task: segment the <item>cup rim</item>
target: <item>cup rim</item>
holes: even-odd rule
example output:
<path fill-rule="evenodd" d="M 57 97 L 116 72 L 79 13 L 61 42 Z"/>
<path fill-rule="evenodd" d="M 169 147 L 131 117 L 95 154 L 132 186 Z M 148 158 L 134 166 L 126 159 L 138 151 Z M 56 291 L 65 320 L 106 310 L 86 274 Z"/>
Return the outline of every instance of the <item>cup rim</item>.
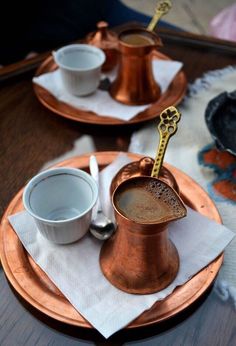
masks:
<path fill-rule="evenodd" d="M 105 62 L 105 54 L 102 49 L 99 48 L 95 46 L 87 44 L 70 44 L 72 45 L 67 45 L 62 47 L 57 50 L 52 52 L 53 57 L 57 65 L 61 68 L 65 69 L 65 70 L 82 72 L 91 71 L 98 68 L 99 67 Z M 67 50 L 69 50 L 72 48 L 76 48 L 78 49 L 85 48 L 89 51 L 97 52 L 101 59 L 102 60 L 91 68 L 85 68 L 71 67 L 60 62 L 57 55 Z"/>
<path fill-rule="evenodd" d="M 39 173 L 32 178 L 29 181 L 24 188 L 22 198 L 24 207 L 29 214 L 36 219 L 40 221 L 45 223 L 49 223 L 54 225 L 63 224 L 82 218 L 86 214 L 93 208 L 97 200 L 98 196 L 98 187 L 96 182 L 91 175 L 81 169 L 69 167 L 59 167 L 57 168 L 51 168 Z M 93 192 L 93 198 L 91 203 L 89 207 L 83 212 L 71 218 L 66 219 L 62 220 L 54 220 L 48 219 L 41 217 L 34 212 L 31 208 L 29 204 L 29 197 L 32 190 L 36 185 L 46 178 L 61 173 L 74 174 L 79 177 L 83 177 L 91 185 Z"/>

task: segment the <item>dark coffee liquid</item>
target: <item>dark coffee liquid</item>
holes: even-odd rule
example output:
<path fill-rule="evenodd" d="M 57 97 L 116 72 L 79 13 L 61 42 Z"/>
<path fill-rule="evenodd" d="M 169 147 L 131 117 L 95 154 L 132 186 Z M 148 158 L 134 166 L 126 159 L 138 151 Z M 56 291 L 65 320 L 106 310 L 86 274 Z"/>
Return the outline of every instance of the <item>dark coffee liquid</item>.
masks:
<path fill-rule="evenodd" d="M 153 45 L 153 43 L 154 43 L 152 39 L 146 36 L 141 34 L 136 34 L 137 33 L 133 34 L 127 34 L 122 36 L 121 39 L 123 42 L 131 45 L 138 46 Z"/>
<path fill-rule="evenodd" d="M 160 222 L 172 217 L 174 218 L 184 216 L 185 211 L 176 195 L 168 185 L 161 181 L 154 178 L 145 178 L 144 177 L 128 181 L 124 184 L 116 196 L 115 201 L 117 208 L 124 216 L 137 222 L 144 223 Z"/>
<path fill-rule="evenodd" d="M 156 199 L 153 195 L 144 189 L 136 187 L 138 188 L 131 188 L 128 190 L 123 192 L 120 196 L 118 204 L 120 210 L 122 210 L 124 215 L 129 218 L 136 221 L 141 222 L 155 221 L 165 217 L 166 211 L 165 204 Z"/>

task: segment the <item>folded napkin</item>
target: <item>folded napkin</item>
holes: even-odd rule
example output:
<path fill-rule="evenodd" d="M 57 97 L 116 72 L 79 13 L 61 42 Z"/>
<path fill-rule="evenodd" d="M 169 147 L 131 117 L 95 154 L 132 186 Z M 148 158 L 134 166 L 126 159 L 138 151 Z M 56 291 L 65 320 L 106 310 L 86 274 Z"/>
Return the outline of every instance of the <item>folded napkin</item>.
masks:
<path fill-rule="evenodd" d="M 115 101 L 109 94 L 107 91 L 97 89 L 96 92 L 88 96 L 80 97 L 69 94 L 65 89 L 62 82 L 59 69 L 55 71 L 43 74 L 33 78 L 33 82 L 41 86 L 48 91 L 57 99 L 76 108 L 86 110 L 92 111 L 101 116 L 109 116 L 123 120 L 128 121 L 140 112 L 146 109 L 149 105 L 139 106 L 128 106 Z M 159 60 L 155 59 L 153 62 L 153 73 L 160 86 L 162 93 L 165 92 L 175 76 L 182 67 L 182 63 L 177 61 Z M 117 74 L 115 70 L 102 77 L 107 77 L 112 82 Z"/>
<path fill-rule="evenodd" d="M 24 246 L 34 260 L 44 271 L 76 309 L 106 338 L 127 325 L 144 311 L 150 308 L 157 300 L 161 300 L 168 296 L 177 286 L 183 284 L 221 253 L 234 236 L 233 232 L 222 225 L 216 223 L 189 208 L 187 217 L 170 224 L 169 231 L 169 236 L 176 246 L 180 257 L 180 268 L 176 279 L 165 289 L 157 293 L 146 295 L 134 295 L 123 292 L 111 285 L 103 275 L 99 266 L 99 254 L 102 243 L 88 234 L 78 242 L 68 245 L 57 245 L 49 242 L 40 235 L 32 217 L 24 211 L 9 217 L 10 222 Z M 119 169 L 125 157 L 120 157 L 104 169 L 101 175 L 102 186 L 110 186 L 109 181 L 115 172 L 115 168 Z M 104 195 L 108 204 L 110 204 L 108 188 Z"/>

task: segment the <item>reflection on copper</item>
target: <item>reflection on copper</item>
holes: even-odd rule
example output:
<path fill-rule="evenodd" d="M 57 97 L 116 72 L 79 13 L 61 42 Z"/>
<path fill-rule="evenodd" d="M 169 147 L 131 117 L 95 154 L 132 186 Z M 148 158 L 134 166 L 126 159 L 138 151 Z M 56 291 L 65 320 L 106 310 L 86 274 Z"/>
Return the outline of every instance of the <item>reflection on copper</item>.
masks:
<path fill-rule="evenodd" d="M 118 72 L 116 80 L 111 84 L 110 91 L 111 96 L 116 100 L 122 103 L 130 105 L 139 105 L 152 103 L 158 100 L 161 94 L 160 88 L 154 78 L 152 67 L 152 52 L 154 50 L 162 45 L 159 37 L 153 32 L 148 31 L 145 29 L 140 28 L 138 29 L 131 29 L 123 31 L 119 36 L 119 44 L 120 58 Z"/>
<path fill-rule="evenodd" d="M 86 36 L 86 41 L 87 43 L 95 46 L 103 50 L 106 56 L 106 59 L 102 67 L 102 71 L 106 72 L 112 70 L 116 65 L 118 61 L 118 35 L 114 32 L 110 30 L 108 30 L 108 23 L 104 21 L 101 21 L 97 23 L 97 31 L 90 33 Z"/>
<path fill-rule="evenodd" d="M 107 240 L 103 245 L 100 254 L 100 265 L 103 273 L 108 280 L 115 286 L 120 289 L 129 293 L 138 294 L 150 294 L 161 290 L 168 286 L 174 279 L 177 274 L 179 266 L 179 258 L 178 253 L 174 245 L 168 238 L 168 223 L 186 216 L 187 211 L 182 201 L 175 191 L 167 184 L 157 178 L 144 176 L 139 176 L 124 181 L 118 186 L 114 192 L 112 200 L 118 227 L 116 232 L 113 237 Z M 153 201 L 152 210 L 161 210 L 159 218 L 151 222 L 149 218 L 143 220 L 143 216 L 147 211 L 147 207 L 146 200 L 141 204 L 142 195 L 136 195 L 140 197 L 139 202 L 130 202 L 132 194 L 135 188 L 141 191 L 145 191 L 145 195 L 150 195 L 150 190 L 147 191 L 146 187 L 154 189 L 155 198 L 149 198 Z M 121 197 L 125 193 L 128 199 L 128 206 L 132 211 L 132 216 L 126 212 L 125 206 L 120 203 Z M 133 215 L 136 215 L 137 220 Z"/>

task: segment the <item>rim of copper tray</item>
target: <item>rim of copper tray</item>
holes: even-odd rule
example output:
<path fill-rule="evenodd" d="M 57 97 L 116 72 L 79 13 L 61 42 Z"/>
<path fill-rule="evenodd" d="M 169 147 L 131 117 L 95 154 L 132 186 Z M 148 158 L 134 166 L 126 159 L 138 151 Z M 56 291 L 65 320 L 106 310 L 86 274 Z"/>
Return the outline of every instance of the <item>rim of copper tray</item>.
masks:
<path fill-rule="evenodd" d="M 135 117 L 128 121 L 123 121 L 123 120 L 111 117 L 107 117 L 98 115 L 94 112 L 76 108 L 58 100 L 44 88 L 34 83 L 33 86 L 35 93 L 38 99 L 44 106 L 55 114 L 78 122 L 97 125 L 128 125 L 141 123 L 152 120 L 158 117 L 162 110 L 171 105 L 175 106 L 178 105 L 186 94 L 187 84 L 187 80 L 184 72 L 179 70 L 166 92 L 162 95 L 158 101 L 153 103 L 143 111 L 137 114 Z M 51 72 L 57 69 L 57 65 L 54 61 L 52 56 L 49 56 L 39 67 L 36 72 L 35 76 L 38 76 L 44 73 Z M 164 60 L 171 60 L 169 57 L 155 50 L 152 57 Z"/>
<path fill-rule="evenodd" d="M 2 266 L 9 281 L 19 295 L 35 308 L 47 315 L 59 321 L 72 325 L 87 328 L 94 328 L 75 309 L 57 288 L 47 276 L 32 259 L 24 249 L 18 237 L 8 221 L 7 217 L 12 214 L 23 210 L 22 197 L 23 188 L 16 195 L 10 203 L 2 219 L 0 231 L 0 251 Z M 154 304 L 152 308 L 146 311 L 135 320 L 130 323 L 126 328 L 134 328 L 146 326 L 166 320 L 174 316 L 188 307 L 200 297 L 209 287 L 213 282 L 221 266 L 223 259 L 223 252 L 217 258 L 204 268 L 186 283 L 173 291 L 173 293 L 163 300 Z M 164 164 L 174 175 L 180 188 L 180 194 L 185 203 L 192 207 L 204 215 L 209 217 L 219 223 L 221 223 L 221 219 L 219 213 L 210 197 L 207 194 L 197 183 L 184 173 L 169 164 Z M 55 166 L 66 166 L 77 167 L 88 171 L 90 153 L 61 162 Z M 102 168 L 111 163 L 117 156 L 119 152 L 95 152 L 100 168 Z M 140 155 L 128 153 L 127 155 L 133 160 L 140 160 Z"/>

